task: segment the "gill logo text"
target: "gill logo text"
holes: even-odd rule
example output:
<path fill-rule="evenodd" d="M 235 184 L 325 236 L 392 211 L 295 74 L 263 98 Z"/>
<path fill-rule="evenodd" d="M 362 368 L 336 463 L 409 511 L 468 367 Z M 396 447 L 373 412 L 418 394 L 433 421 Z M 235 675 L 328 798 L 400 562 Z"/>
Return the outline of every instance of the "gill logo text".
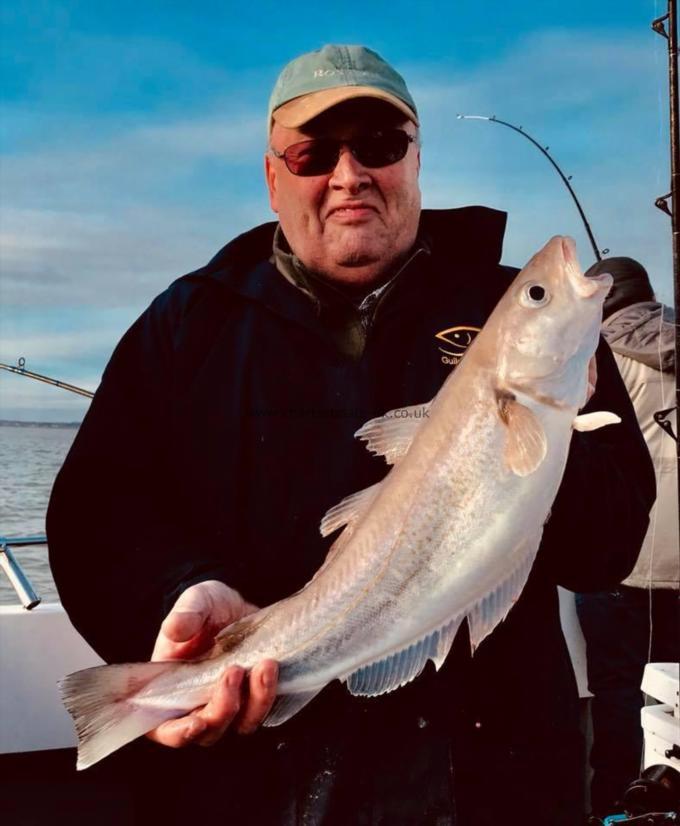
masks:
<path fill-rule="evenodd" d="M 435 334 L 435 338 L 445 346 L 438 345 L 438 349 L 442 354 L 441 359 L 442 363 L 455 366 L 457 365 L 481 328 L 476 327 L 460 325 L 445 329 Z"/>

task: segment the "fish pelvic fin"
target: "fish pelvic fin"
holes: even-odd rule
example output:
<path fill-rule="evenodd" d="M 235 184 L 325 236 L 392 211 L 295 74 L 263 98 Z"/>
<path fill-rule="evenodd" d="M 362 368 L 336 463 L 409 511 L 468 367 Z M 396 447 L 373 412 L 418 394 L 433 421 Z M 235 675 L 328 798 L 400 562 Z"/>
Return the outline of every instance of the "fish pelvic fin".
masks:
<path fill-rule="evenodd" d="M 438 671 L 448 654 L 462 620 L 462 616 L 451 619 L 444 625 L 403 649 L 392 654 L 387 657 L 365 665 L 350 674 L 345 680 L 349 691 L 354 695 L 363 696 L 376 696 L 389 692 L 407 684 L 417 677 L 423 670 L 428 660 L 432 660 Z"/>
<path fill-rule="evenodd" d="M 572 428 L 578 431 L 585 432 L 597 429 L 610 424 L 621 423 L 621 418 L 614 413 L 603 411 L 599 411 L 586 414 L 577 415 L 572 424 Z"/>
<path fill-rule="evenodd" d="M 366 442 L 367 449 L 377 455 L 382 455 L 388 464 L 396 464 L 408 451 L 412 442 L 423 423 L 429 418 L 432 402 L 400 408 L 389 411 L 383 416 L 372 419 L 365 423 L 354 435 L 358 438 Z"/>
<path fill-rule="evenodd" d="M 507 467 L 518 476 L 523 477 L 531 474 L 540 466 L 547 452 L 547 441 L 544 429 L 540 421 L 530 408 L 518 401 L 512 392 L 498 390 L 496 394 L 499 415 L 506 428 L 506 436 L 504 454 L 504 460 Z"/>
<path fill-rule="evenodd" d="M 187 713 L 179 709 L 157 708 L 135 705 L 134 695 L 154 679 L 164 673 L 182 666 L 183 662 L 150 662 L 148 663 L 104 665 L 72 673 L 59 682 L 63 703 L 73 718 L 78 739 L 78 752 L 77 769 L 85 769 L 124 745 L 149 731 L 168 719 Z"/>

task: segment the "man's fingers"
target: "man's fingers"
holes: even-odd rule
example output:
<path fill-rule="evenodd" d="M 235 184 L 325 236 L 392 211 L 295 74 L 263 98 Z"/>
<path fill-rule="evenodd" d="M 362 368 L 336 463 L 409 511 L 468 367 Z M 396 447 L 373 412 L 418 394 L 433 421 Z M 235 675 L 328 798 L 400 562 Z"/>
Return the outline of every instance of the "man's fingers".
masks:
<path fill-rule="evenodd" d="M 186 716 L 165 722 L 147 734 L 148 738 L 160 744 L 174 748 L 179 748 L 194 744 L 206 746 L 211 745 L 218 741 L 238 713 L 241 706 L 241 690 L 244 674 L 243 669 L 235 666 L 227 669 L 216 687 L 208 704 Z"/>
<path fill-rule="evenodd" d="M 226 671 L 216 688 L 209 703 L 195 714 L 206 724 L 205 731 L 195 738 L 195 742 L 203 746 L 211 746 L 220 739 L 241 708 L 241 688 L 245 671 L 235 665 Z"/>
<path fill-rule="evenodd" d="M 172 748 L 180 748 L 189 745 L 206 730 L 206 723 L 194 712 L 191 715 L 165 722 L 152 731 L 148 732 L 146 736 L 153 741 Z"/>
<path fill-rule="evenodd" d="M 165 722 L 146 735 L 150 739 L 160 744 L 174 748 L 179 748 L 192 744 L 210 746 L 217 742 L 237 717 L 236 730 L 243 734 L 251 733 L 262 723 L 272 706 L 276 696 L 278 676 L 278 664 L 273 660 L 264 660 L 252 669 L 248 685 L 244 687 L 245 670 L 236 666 L 227 669 L 216 687 L 208 704 L 186 716 Z"/>
<path fill-rule="evenodd" d="M 278 664 L 273 660 L 264 660 L 256 665 L 250 673 L 248 699 L 237 725 L 237 732 L 244 734 L 250 734 L 261 724 L 271 708 L 276 696 L 278 676 Z"/>

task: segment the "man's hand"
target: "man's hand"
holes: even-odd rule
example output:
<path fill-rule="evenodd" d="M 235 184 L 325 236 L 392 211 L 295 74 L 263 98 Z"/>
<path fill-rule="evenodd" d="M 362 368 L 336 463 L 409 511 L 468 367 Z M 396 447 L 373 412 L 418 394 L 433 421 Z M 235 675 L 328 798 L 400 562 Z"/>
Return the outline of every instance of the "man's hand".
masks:
<path fill-rule="evenodd" d="M 204 706 L 183 717 L 165 722 L 147 734 L 149 738 L 161 744 L 176 748 L 195 743 L 206 746 L 216 743 L 230 726 L 240 733 L 250 733 L 258 727 L 269 712 L 276 695 L 278 667 L 274 660 L 263 660 L 251 670 L 247 687 L 244 683 L 245 670 L 236 666 L 227 669 L 217 685 L 209 702 Z M 245 601 L 239 593 L 218 581 L 206 581 L 190 587 L 183 592 L 162 624 L 152 655 L 152 661 L 192 658 L 206 652 L 212 646 L 215 635 L 225 626 L 258 609 Z"/>

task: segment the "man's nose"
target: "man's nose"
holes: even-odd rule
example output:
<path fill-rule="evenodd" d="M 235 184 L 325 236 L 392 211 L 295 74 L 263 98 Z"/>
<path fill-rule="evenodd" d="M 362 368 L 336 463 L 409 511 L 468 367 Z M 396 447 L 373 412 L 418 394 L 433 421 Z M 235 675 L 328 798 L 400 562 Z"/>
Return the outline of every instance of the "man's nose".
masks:
<path fill-rule="evenodd" d="M 370 171 L 358 161 L 348 147 L 342 147 L 335 167 L 329 180 L 329 186 L 338 189 L 346 189 L 352 192 L 360 191 L 370 185 L 371 180 Z"/>

